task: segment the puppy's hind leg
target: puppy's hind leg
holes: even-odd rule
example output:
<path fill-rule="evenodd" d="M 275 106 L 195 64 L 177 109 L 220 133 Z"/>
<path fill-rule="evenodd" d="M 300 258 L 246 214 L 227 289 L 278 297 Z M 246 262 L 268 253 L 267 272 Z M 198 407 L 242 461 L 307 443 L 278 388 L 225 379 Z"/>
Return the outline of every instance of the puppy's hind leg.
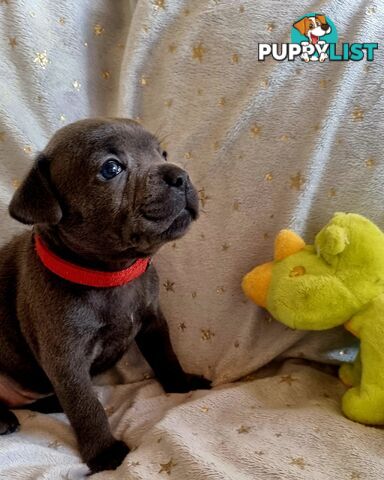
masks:
<path fill-rule="evenodd" d="M 0 435 L 3 435 L 15 432 L 19 427 L 19 422 L 15 414 L 4 404 L 0 403 Z"/>
<path fill-rule="evenodd" d="M 21 408 L 27 409 L 36 412 L 49 414 L 50 413 L 60 413 L 64 411 L 56 395 L 50 395 L 50 396 L 39 399 L 32 403 Z"/>

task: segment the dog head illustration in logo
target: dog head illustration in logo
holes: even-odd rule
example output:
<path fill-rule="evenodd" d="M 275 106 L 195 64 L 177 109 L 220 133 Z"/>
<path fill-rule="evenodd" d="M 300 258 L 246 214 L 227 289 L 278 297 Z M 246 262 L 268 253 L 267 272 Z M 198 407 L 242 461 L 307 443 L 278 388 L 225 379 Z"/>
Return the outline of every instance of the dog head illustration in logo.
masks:
<path fill-rule="evenodd" d="M 293 24 L 293 27 L 297 29 L 300 33 L 308 38 L 309 42 L 301 42 L 302 45 L 306 45 L 311 44 L 315 45 L 317 44 L 321 45 L 327 43 L 321 39 L 320 41 L 321 37 L 330 33 L 332 29 L 330 25 L 327 22 L 325 15 L 317 14 L 313 16 L 304 17 L 300 20 Z M 323 62 L 328 57 L 327 53 L 321 53 L 319 57 L 315 56 L 309 57 L 308 53 L 303 53 L 301 57 L 306 63 L 310 60 Z"/>

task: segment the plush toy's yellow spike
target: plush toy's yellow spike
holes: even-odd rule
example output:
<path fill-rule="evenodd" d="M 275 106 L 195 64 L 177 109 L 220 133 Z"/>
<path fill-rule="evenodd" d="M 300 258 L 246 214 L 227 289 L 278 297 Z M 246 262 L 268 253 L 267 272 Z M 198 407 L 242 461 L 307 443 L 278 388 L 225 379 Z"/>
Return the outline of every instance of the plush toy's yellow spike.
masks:
<path fill-rule="evenodd" d="M 258 305 L 265 308 L 267 307 L 267 300 L 269 285 L 271 281 L 273 263 L 269 262 L 258 266 L 251 271 L 243 278 L 242 285 L 243 290 L 246 295 Z"/>
<path fill-rule="evenodd" d="M 297 234 L 290 230 L 281 230 L 276 237 L 275 241 L 274 256 L 274 260 L 281 260 L 299 251 L 305 247 L 305 243 L 303 239 Z"/>

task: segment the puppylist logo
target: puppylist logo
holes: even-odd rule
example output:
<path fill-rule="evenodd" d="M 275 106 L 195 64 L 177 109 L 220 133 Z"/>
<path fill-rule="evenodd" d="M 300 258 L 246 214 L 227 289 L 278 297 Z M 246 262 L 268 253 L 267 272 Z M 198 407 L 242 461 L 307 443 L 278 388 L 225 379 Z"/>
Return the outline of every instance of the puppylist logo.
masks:
<path fill-rule="evenodd" d="M 330 18 L 322 14 L 314 13 L 309 13 L 299 18 L 293 23 L 291 31 L 291 43 L 258 43 L 258 60 L 263 62 L 266 58 L 271 57 L 275 60 L 280 61 L 286 60 L 293 61 L 298 57 L 305 62 L 319 62 L 323 63 L 325 60 L 334 61 L 360 61 L 364 59 L 368 61 L 373 61 L 375 52 L 378 48 L 378 43 L 343 43 L 341 46 L 336 44 L 338 37 L 336 27 Z"/>

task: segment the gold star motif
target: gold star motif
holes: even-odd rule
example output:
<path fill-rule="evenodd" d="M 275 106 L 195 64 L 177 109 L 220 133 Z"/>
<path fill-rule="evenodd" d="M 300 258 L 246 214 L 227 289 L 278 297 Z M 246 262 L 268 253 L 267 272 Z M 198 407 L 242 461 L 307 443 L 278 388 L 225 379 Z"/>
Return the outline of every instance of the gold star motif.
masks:
<path fill-rule="evenodd" d="M 195 290 L 194 293 L 193 291 L 191 295 L 194 300 L 197 296 L 197 292 Z"/>
<path fill-rule="evenodd" d="M 245 9 L 244 5 L 240 5 L 239 10 L 240 13 L 242 13 L 246 10 Z"/>
<path fill-rule="evenodd" d="M 81 85 L 81 83 L 77 80 L 73 81 L 72 84 L 73 88 L 77 91 L 80 91 Z"/>
<path fill-rule="evenodd" d="M 100 75 L 101 75 L 101 76 L 104 80 L 108 80 L 109 79 L 111 74 L 110 73 L 109 71 L 105 70 L 106 71 L 102 71 Z"/>
<path fill-rule="evenodd" d="M 36 56 L 33 61 L 34 63 L 38 64 L 41 68 L 45 69 L 49 62 L 46 51 L 42 51 L 44 52 L 36 52 Z"/>
<path fill-rule="evenodd" d="M 206 51 L 201 41 L 200 43 L 192 48 L 192 58 L 197 60 L 201 63 L 203 59 L 204 55 Z"/>
<path fill-rule="evenodd" d="M 254 138 L 258 136 L 259 135 L 261 131 L 261 127 L 255 124 L 255 125 L 252 126 L 250 130 L 251 134 Z"/>
<path fill-rule="evenodd" d="M 60 116 L 60 120 L 61 122 L 65 122 L 66 120 L 66 118 L 64 114 L 61 114 Z"/>
<path fill-rule="evenodd" d="M 329 80 L 327 79 L 320 79 L 319 84 L 321 88 L 326 88 L 328 86 Z"/>
<path fill-rule="evenodd" d="M 201 329 L 201 339 L 204 341 L 210 341 L 215 335 L 216 334 L 209 329 Z"/>
<path fill-rule="evenodd" d="M 166 107 L 170 108 L 172 106 L 173 100 L 171 99 L 169 99 L 165 101 L 164 104 Z"/>
<path fill-rule="evenodd" d="M 48 444 L 49 449 L 50 448 L 51 448 L 55 450 L 56 450 L 62 445 L 56 440 L 53 441 Z"/>
<path fill-rule="evenodd" d="M 288 134 L 285 134 L 281 135 L 279 139 L 281 140 L 279 141 L 282 141 L 287 142 L 289 139 L 290 138 Z"/>
<path fill-rule="evenodd" d="M 269 182 L 271 182 L 273 180 L 273 176 L 271 172 L 270 172 L 266 174 L 265 173 L 264 179 Z"/>
<path fill-rule="evenodd" d="M 305 181 L 304 177 L 302 176 L 300 172 L 299 172 L 294 176 L 290 176 L 291 184 L 290 188 L 295 190 L 300 191 L 302 186 L 304 185 Z"/>
<path fill-rule="evenodd" d="M 183 10 L 183 14 L 186 16 L 188 16 L 190 14 L 190 10 L 187 8 Z"/>
<path fill-rule="evenodd" d="M 231 63 L 233 64 L 237 64 L 239 63 L 239 59 L 240 57 L 238 53 L 233 53 L 231 57 Z"/>
<path fill-rule="evenodd" d="M 9 38 L 8 42 L 11 47 L 14 48 L 18 45 L 18 43 L 16 37 L 9 37 Z"/>
<path fill-rule="evenodd" d="M 148 85 L 148 78 L 147 78 L 143 76 L 142 75 L 140 82 L 142 86 L 144 86 Z"/>
<path fill-rule="evenodd" d="M 224 286 L 218 286 L 216 290 L 216 293 L 220 295 L 224 293 L 225 293 L 226 290 Z"/>
<path fill-rule="evenodd" d="M 171 474 L 172 470 L 172 468 L 176 466 L 177 464 L 173 462 L 172 458 L 171 458 L 168 463 L 160 464 L 160 468 L 161 467 L 158 473 L 166 473 L 169 475 Z"/>
<path fill-rule="evenodd" d="M 305 461 L 303 457 L 298 457 L 296 458 L 292 458 L 291 462 L 289 463 L 292 465 L 298 466 L 300 469 L 304 470 L 306 465 Z"/>
<path fill-rule="evenodd" d="M 95 36 L 99 36 L 103 34 L 104 34 L 105 30 L 103 26 L 99 24 L 95 24 L 93 28 L 93 31 Z"/>
<path fill-rule="evenodd" d="M 376 13 L 376 7 L 371 5 L 371 6 L 366 7 L 366 14 L 368 15 L 372 15 Z"/>
<path fill-rule="evenodd" d="M 353 121 L 362 121 L 364 118 L 364 114 L 363 110 L 359 107 L 357 107 L 353 110 L 352 115 Z"/>
<path fill-rule="evenodd" d="M 237 339 L 234 343 L 234 347 L 237 348 L 239 348 L 240 344 L 240 343 Z"/>
<path fill-rule="evenodd" d="M 359 480 L 361 479 L 361 475 L 357 472 L 352 472 L 350 478 L 352 480 Z"/>
<path fill-rule="evenodd" d="M 328 193 L 328 197 L 331 198 L 336 196 L 337 194 L 337 192 L 335 188 L 333 187 L 329 189 Z"/>
<path fill-rule="evenodd" d="M 240 206 L 241 202 L 239 200 L 235 200 L 233 204 L 233 209 L 234 211 L 238 211 L 240 210 Z"/>
<path fill-rule="evenodd" d="M 143 25 L 145 26 L 142 26 L 142 30 L 146 33 L 147 33 L 149 29 L 147 25 Z"/>
<path fill-rule="evenodd" d="M 225 244 L 222 244 L 221 249 L 222 247 L 222 251 L 227 251 L 230 247 L 231 246 L 227 243 L 223 243 Z"/>
<path fill-rule="evenodd" d="M 187 161 L 188 160 L 192 158 L 192 153 L 190 150 L 188 153 L 187 151 L 184 155 L 184 157 Z"/>
<path fill-rule="evenodd" d="M 268 23 L 266 28 L 268 32 L 272 32 L 275 28 L 275 24 L 273 22 L 269 22 L 271 23 Z"/>
<path fill-rule="evenodd" d="M 267 79 L 264 79 L 260 80 L 259 84 L 261 88 L 267 88 L 269 85 L 269 80 Z"/>
<path fill-rule="evenodd" d="M 27 145 L 23 147 L 23 151 L 28 154 L 31 154 L 32 152 L 32 147 L 28 145 Z"/>
<path fill-rule="evenodd" d="M 204 187 L 198 191 L 199 197 L 199 199 L 203 208 L 205 208 L 206 202 L 211 198 L 206 194 L 205 189 Z"/>
<path fill-rule="evenodd" d="M 17 179 L 13 179 L 12 181 L 12 185 L 15 190 L 18 188 L 19 188 L 20 184 L 20 181 Z"/>
<path fill-rule="evenodd" d="M 161 9 L 165 10 L 165 0 L 154 0 L 153 3 L 153 5 L 156 11 L 157 10 Z"/>
<path fill-rule="evenodd" d="M 376 160 L 372 158 L 370 158 L 365 161 L 365 164 L 368 169 L 369 168 L 373 168 L 376 164 Z"/>
<path fill-rule="evenodd" d="M 293 382 L 298 381 L 298 379 L 294 377 L 290 374 L 289 375 L 285 375 L 281 376 L 279 384 L 280 383 L 286 383 L 290 386 L 291 386 Z"/>
<path fill-rule="evenodd" d="M 263 234 L 263 237 L 266 241 L 269 237 L 269 234 L 270 233 L 266 232 Z"/>
<path fill-rule="evenodd" d="M 27 420 L 35 418 L 37 415 L 37 413 L 32 411 L 33 412 L 31 412 L 25 416 L 24 420 Z"/>
<path fill-rule="evenodd" d="M 173 43 L 168 46 L 168 50 L 170 53 L 174 53 L 177 49 L 177 46 Z"/>
<path fill-rule="evenodd" d="M 209 410 L 209 408 L 205 406 L 201 407 L 200 406 L 200 410 L 204 413 L 207 413 Z"/>
<path fill-rule="evenodd" d="M 61 25 L 64 25 L 65 23 L 65 18 L 64 17 L 60 17 L 59 20 L 58 20 Z"/>
<path fill-rule="evenodd" d="M 178 329 L 182 331 L 183 333 L 186 328 L 187 328 L 184 322 L 182 322 L 178 324 Z"/>
<path fill-rule="evenodd" d="M 166 291 L 168 292 L 171 291 L 169 292 L 174 292 L 174 288 L 175 282 L 171 282 L 171 281 L 167 279 L 165 283 L 163 285 Z"/>
<path fill-rule="evenodd" d="M 224 107 L 226 104 L 226 99 L 225 97 L 221 97 L 218 103 L 219 106 Z"/>
<path fill-rule="evenodd" d="M 6 133 L 4 132 L 0 132 L 0 142 L 4 142 L 6 137 Z"/>
<path fill-rule="evenodd" d="M 237 430 L 238 433 L 241 434 L 245 433 L 249 433 L 250 429 L 250 427 L 248 426 L 241 425 Z"/>
<path fill-rule="evenodd" d="M 115 407 L 113 405 L 109 405 L 104 407 L 104 411 L 106 412 L 107 416 L 108 416 L 114 413 L 115 409 Z"/>
<path fill-rule="evenodd" d="M 213 149 L 216 151 L 219 150 L 220 146 L 220 145 L 219 141 L 215 141 L 213 145 Z"/>

